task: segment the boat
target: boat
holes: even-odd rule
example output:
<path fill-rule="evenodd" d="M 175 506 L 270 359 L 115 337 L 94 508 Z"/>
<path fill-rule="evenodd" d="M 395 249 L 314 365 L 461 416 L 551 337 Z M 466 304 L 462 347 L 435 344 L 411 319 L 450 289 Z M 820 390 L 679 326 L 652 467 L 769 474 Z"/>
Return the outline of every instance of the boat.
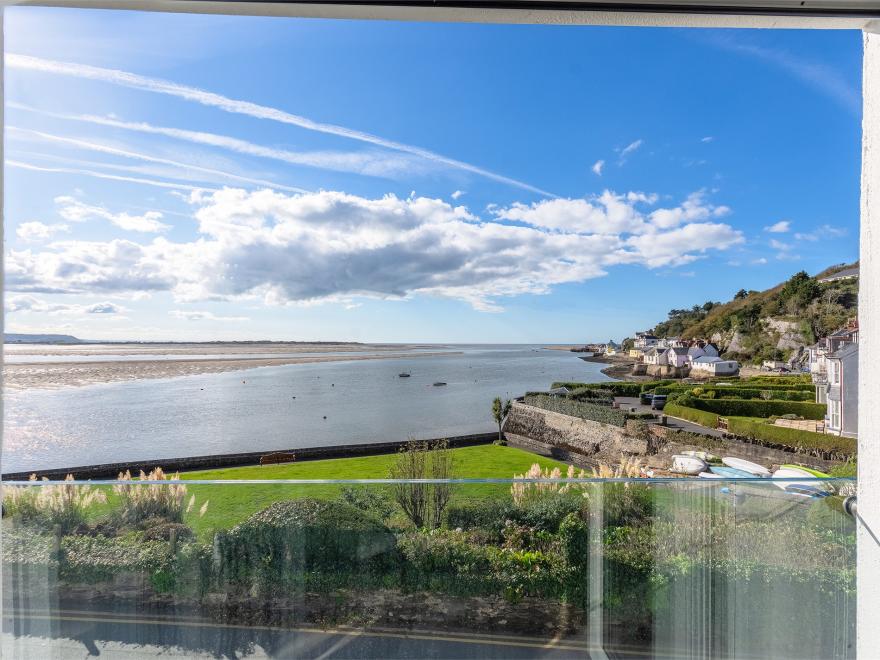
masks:
<path fill-rule="evenodd" d="M 808 473 L 817 478 L 826 479 L 834 478 L 831 475 L 805 466 L 790 464 L 785 464 L 780 466 L 782 468 L 792 468 L 801 470 Z"/>
<path fill-rule="evenodd" d="M 411 374 L 409 373 L 403 372 L 399 374 L 400 379 L 401 378 L 407 378 L 411 377 Z"/>
<path fill-rule="evenodd" d="M 788 493 L 810 498 L 817 498 L 826 497 L 831 494 L 827 491 L 817 487 L 805 484 L 787 484 L 784 489 Z"/>
<path fill-rule="evenodd" d="M 719 474 L 711 472 L 700 472 L 698 476 L 704 479 L 724 479 L 725 477 Z"/>
<path fill-rule="evenodd" d="M 800 466 L 788 465 L 784 465 L 776 470 L 773 474 L 773 480 L 779 480 L 775 485 L 788 492 L 797 492 L 799 495 L 808 492 L 812 494 L 816 491 L 826 494 L 834 488 L 829 484 L 818 481 L 816 476 L 811 471 Z"/>
<path fill-rule="evenodd" d="M 706 470 L 708 466 L 704 460 L 691 456 L 681 454 L 672 456 L 672 464 L 671 471 L 680 474 L 697 475 Z"/>
<path fill-rule="evenodd" d="M 755 479 L 755 475 L 740 469 L 738 469 L 724 465 L 720 466 L 713 465 L 709 467 L 710 471 L 715 474 L 719 475 L 724 478 L 731 479 Z"/>
<path fill-rule="evenodd" d="M 722 461 L 726 466 L 746 472 L 750 474 L 750 476 L 765 477 L 769 477 L 771 473 L 768 469 L 758 464 L 746 460 L 733 457 L 723 457 Z"/>
<path fill-rule="evenodd" d="M 704 461 L 709 462 L 717 461 L 718 457 L 710 453 L 704 451 L 698 450 L 688 450 L 682 452 L 681 451 L 682 455 L 691 456 L 700 459 Z"/>
<path fill-rule="evenodd" d="M 437 387 L 441 386 L 445 386 L 448 384 L 445 382 L 438 382 L 440 381 L 433 383 L 433 386 Z"/>

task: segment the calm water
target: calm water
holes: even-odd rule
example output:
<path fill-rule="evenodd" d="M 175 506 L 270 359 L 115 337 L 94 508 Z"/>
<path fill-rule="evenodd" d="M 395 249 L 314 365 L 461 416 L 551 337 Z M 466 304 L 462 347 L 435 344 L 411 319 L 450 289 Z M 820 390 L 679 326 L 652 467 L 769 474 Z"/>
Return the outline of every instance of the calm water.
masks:
<path fill-rule="evenodd" d="M 490 411 L 493 397 L 516 397 L 528 390 L 545 389 L 555 380 L 608 380 L 600 371 L 603 365 L 581 361 L 572 353 L 519 346 L 451 347 L 464 353 L 450 356 L 292 365 L 215 374 L 97 385 L 52 391 L 12 392 L 5 396 L 3 472 L 110 462 L 354 443 L 367 443 L 416 438 L 432 438 L 490 431 L 495 428 Z M 433 387 L 435 381 L 447 382 L 446 387 Z M 410 378 L 398 378 L 400 372 L 412 373 Z"/>

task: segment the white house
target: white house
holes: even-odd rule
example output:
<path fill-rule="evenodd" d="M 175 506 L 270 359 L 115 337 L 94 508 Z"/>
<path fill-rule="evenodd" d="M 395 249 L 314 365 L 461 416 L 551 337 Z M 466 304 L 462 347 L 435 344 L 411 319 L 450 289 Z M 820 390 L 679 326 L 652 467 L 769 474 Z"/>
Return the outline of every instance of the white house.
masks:
<path fill-rule="evenodd" d="M 645 352 L 644 357 L 644 363 L 651 365 L 669 365 L 668 356 L 668 349 L 661 349 L 654 347 L 652 347 Z"/>
<path fill-rule="evenodd" d="M 657 337 L 649 333 L 638 332 L 634 342 L 634 347 L 640 349 L 645 350 L 657 345 L 659 341 Z"/>
<path fill-rule="evenodd" d="M 739 365 L 737 361 L 733 360 L 723 360 L 718 357 L 703 356 L 692 360 L 691 364 L 692 374 L 697 375 L 721 376 L 734 375 L 739 372 Z"/>
<path fill-rule="evenodd" d="M 667 355 L 667 362 L 670 366 L 679 367 L 683 367 L 689 364 L 690 360 L 689 355 L 689 349 L 682 347 L 672 347 L 667 349 L 666 353 Z"/>

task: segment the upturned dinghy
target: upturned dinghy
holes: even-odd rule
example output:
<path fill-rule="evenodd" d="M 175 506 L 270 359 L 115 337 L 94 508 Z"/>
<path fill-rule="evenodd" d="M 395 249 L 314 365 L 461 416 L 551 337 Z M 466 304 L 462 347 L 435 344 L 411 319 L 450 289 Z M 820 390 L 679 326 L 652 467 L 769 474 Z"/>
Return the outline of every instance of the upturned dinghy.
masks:
<path fill-rule="evenodd" d="M 768 469 L 758 464 L 746 460 L 733 457 L 723 457 L 722 461 L 726 466 L 746 472 L 750 474 L 750 476 L 765 477 L 769 477 L 771 473 Z"/>
<path fill-rule="evenodd" d="M 688 455 L 681 454 L 673 456 L 671 471 L 681 474 L 693 475 L 697 475 L 706 470 L 708 466 L 704 460 Z"/>
<path fill-rule="evenodd" d="M 687 450 L 682 452 L 682 455 L 691 456 L 702 460 L 708 462 L 715 461 L 719 458 L 713 454 L 709 453 L 705 451 L 697 450 Z"/>
<path fill-rule="evenodd" d="M 710 471 L 715 474 L 719 475 L 724 478 L 731 479 L 756 479 L 755 475 L 746 471 L 727 466 L 714 466 L 710 466 Z"/>
<path fill-rule="evenodd" d="M 787 492 L 809 496 L 813 496 L 819 493 L 826 495 L 834 488 L 829 485 L 816 480 L 816 476 L 810 471 L 799 466 L 785 465 L 776 470 L 773 474 L 773 480 L 779 480 L 774 484 Z M 794 479 L 799 481 L 789 481 Z"/>

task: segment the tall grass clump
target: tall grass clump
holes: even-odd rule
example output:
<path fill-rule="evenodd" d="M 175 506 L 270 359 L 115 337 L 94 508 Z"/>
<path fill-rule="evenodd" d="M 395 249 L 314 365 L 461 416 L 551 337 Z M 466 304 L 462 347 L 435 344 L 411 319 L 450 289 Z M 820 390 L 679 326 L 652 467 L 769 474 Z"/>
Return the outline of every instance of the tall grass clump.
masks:
<path fill-rule="evenodd" d="M 187 500 L 187 486 L 179 483 L 159 484 L 139 484 L 132 476 L 129 470 L 118 476 L 119 484 L 112 487 L 120 502 L 116 512 L 119 522 L 131 525 L 138 525 L 148 520 L 159 519 L 174 523 L 183 523 L 184 513 L 189 513 L 195 506 L 195 494 Z M 140 470 L 139 481 L 166 481 L 170 478 L 158 466 L 148 474 Z M 200 517 L 207 511 L 208 501 L 206 500 L 199 509 Z M 179 480 L 179 474 L 175 473 L 169 480 Z"/>
<path fill-rule="evenodd" d="M 58 527 L 62 534 L 66 534 L 85 524 L 89 510 L 93 505 L 106 502 L 107 498 L 104 492 L 89 485 L 73 484 L 74 476 L 68 473 L 63 484 L 37 485 L 36 475 L 31 475 L 30 480 L 35 485 L 7 487 L 3 488 L 3 515 L 27 525 L 39 525 L 53 528 Z"/>

